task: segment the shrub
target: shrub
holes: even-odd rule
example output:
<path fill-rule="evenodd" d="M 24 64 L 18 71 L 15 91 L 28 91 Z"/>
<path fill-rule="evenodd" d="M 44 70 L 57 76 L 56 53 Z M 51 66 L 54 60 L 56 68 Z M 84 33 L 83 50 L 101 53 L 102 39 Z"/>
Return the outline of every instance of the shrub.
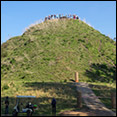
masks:
<path fill-rule="evenodd" d="M 3 84 L 5 85 L 1 88 L 4 90 L 10 89 L 9 88 L 8 84 Z"/>
<path fill-rule="evenodd" d="M 92 47 L 91 43 L 86 44 L 85 46 L 87 49 L 91 47 Z"/>
<path fill-rule="evenodd" d="M 67 82 L 67 79 L 65 79 L 64 82 Z"/>
<path fill-rule="evenodd" d="M 13 64 L 17 61 L 13 58 L 12 59 L 10 62 L 12 64 Z"/>
<path fill-rule="evenodd" d="M 83 55 L 82 55 L 79 57 L 83 58 Z"/>
<path fill-rule="evenodd" d="M 6 51 L 2 52 L 4 51 L 1 51 L 1 57 L 7 57 L 8 53 Z"/>
<path fill-rule="evenodd" d="M 100 71 L 97 70 L 96 73 L 99 77 L 100 75 Z"/>
<path fill-rule="evenodd" d="M 85 41 L 81 39 L 78 39 L 78 42 L 83 42 L 84 44 Z"/>

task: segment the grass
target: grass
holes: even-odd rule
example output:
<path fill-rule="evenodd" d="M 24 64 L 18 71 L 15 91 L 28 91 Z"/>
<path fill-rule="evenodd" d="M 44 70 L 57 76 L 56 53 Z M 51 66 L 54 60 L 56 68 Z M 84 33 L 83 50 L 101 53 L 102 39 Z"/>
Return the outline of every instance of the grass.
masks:
<path fill-rule="evenodd" d="M 111 110 L 116 112 L 116 109 L 112 108 L 111 103 L 111 94 L 112 92 L 116 92 L 116 84 L 115 83 L 111 84 L 107 83 L 101 83 L 97 82 L 99 83 L 89 83 L 89 85 L 93 91 L 96 95 L 97 96 L 102 97 L 100 98 L 99 98 L 104 105 L 108 108 L 111 109 Z"/>
<path fill-rule="evenodd" d="M 74 77 L 76 70 L 79 74 L 80 82 L 96 83 L 100 85 L 113 84 L 116 80 L 116 44 L 113 40 L 81 21 L 77 20 L 69 20 L 65 19 L 63 20 L 53 20 L 30 26 L 21 36 L 14 37 L 10 39 L 6 42 L 1 45 L 1 93 L 2 101 L 4 100 L 5 96 L 9 96 L 12 102 L 11 107 L 10 114 L 12 111 L 13 107 L 15 104 L 15 99 L 16 95 L 34 95 L 38 97 L 36 100 L 40 99 L 39 100 L 39 111 L 36 112 L 42 114 L 50 115 L 51 111 L 50 101 L 54 97 L 56 97 L 58 103 L 57 108 L 57 113 L 61 112 L 60 111 L 74 108 L 76 101 L 76 94 L 73 92 L 75 91 L 73 87 L 71 88 L 72 85 L 67 82 L 74 81 Z M 101 93 L 104 93 L 106 97 L 109 95 L 101 89 Z M 95 93 L 100 94 L 97 87 L 97 90 L 93 89 Z M 106 101 L 102 100 L 106 104 L 108 101 L 107 107 L 110 103 L 107 99 Z M 4 103 L 2 109 L 2 114 L 4 111 Z M 111 90 L 107 88 L 109 92 Z"/>
<path fill-rule="evenodd" d="M 9 96 L 9 103 L 10 101 L 9 109 L 10 107 L 9 113 L 11 114 L 16 103 L 16 95 L 31 95 L 36 96 L 36 99 L 21 99 L 21 102 L 23 102 L 23 106 L 25 106 L 28 101 L 31 100 L 33 104 L 37 104 L 38 105 L 38 109 L 35 113 L 35 115 L 51 115 L 51 102 L 53 97 L 56 98 L 57 104 L 57 114 L 62 111 L 67 110 L 71 110 L 76 108 L 77 100 L 76 96 L 77 96 L 76 90 L 73 84 L 71 83 L 66 83 L 68 82 L 63 83 L 47 82 L 17 82 L 19 81 L 7 84 L 11 87 L 9 89 L 5 90 L 2 88 L 3 90 L 2 90 L 1 107 L 2 107 L 1 112 L 3 115 L 4 111 L 4 106 L 5 108 L 4 101 L 6 96 Z M 11 86 L 10 84 L 15 84 L 15 86 Z M 2 87 L 4 86 L 4 83 L 2 83 Z"/>
<path fill-rule="evenodd" d="M 100 73 L 101 77 L 108 77 L 108 79 L 106 80 L 102 80 L 102 82 L 109 82 L 109 81 L 113 82 L 112 79 L 114 79 L 115 75 L 115 68 L 112 67 L 116 66 L 116 49 L 115 42 L 109 38 L 110 37 L 105 36 L 88 25 L 87 24 L 77 20 L 69 20 L 65 19 L 63 20 L 55 20 L 49 21 L 34 25 L 28 29 L 20 36 L 14 37 L 10 39 L 5 43 L 2 44 L 1 49 L 2 50 L 1 55 L 1 75 L 3 80 L 7 79 L 8 80 L 29 80 L 47 81 L 45 80 L 52 81 L 60 81 L 65 79 L 70 80 L 68 79 L 74 78 L 74 72 L 77 71 L 80 73 L 81 80 L 84 81 L 90 81 L 94 82 L 102 79 L 99 79 L 98 74 L 95 74 L 97 78 L 96 80 L 93 78 L 84 73 L 91 69 L 92 71 L 92 67 L 91 65 L 100 63 L 100 66 L 96 66 L 99 67 L 105 63 L 107 67 L 107 71 L 109 67 L 113 69 L 107 74 L 102 73 L 103 69 L 102 68 L 100 72 L 96 67 L 96 73 Z"/>
<path fill-rule="evenodd" d="M 69 82 L 65 80 L 61 82 L 49 82 L 27 81 L 15 81 L 7 82 L 2 81 L 1 89 L 2 89 L 1 96 L 2 94 L 1 101 L 1 113 L 4 114 L 5 104 L 4 106 L 4 101 L 6 96 L 10 96 L 9 97 L 10 106 L 9 104 L 10 111 L 9 109 L 9 114 L 12 114 L 13 108 L 15 106 L 16 102 L 16 96 L 19 95 L 29 95 L 36 96 L 36 99 L 30 99 L 26 98 L 24 99 L 20 99 L 20 103 L 21 101 L 23 103 L 22 107 L 25 107 L 27 102 L 30 101 L 34 104 L 37 104 L 38 106 L 38 110 L 36 110 L 34 115 L 42 115 L 49 116 L 52 114 L 51 111 L 51 102 L 53 97 L 56 98 L 57 104 L 57 115 L 59 115 L 59 113 L 64 111 L 67 110 L 78 110 L 77 106 L 77 95 L 76 88 L 73 83 L 73 81 Z M 115 84 L 101 83 L 90 83 L 89 81 L 90 86 L 94 92 L 97 96 L 106 97 L 110 97 L 110 95 L 111 91 L 115 91 L 116 90 L 116 86 Z M 111 103 L 110 99 L 101 98 L 102 104 L 103 102 L 106 106 L 108 108 L 114 111 L 116 110 L 111 108 Z M 9 88 L 7 89 L 2 88 L 8 83 Z M 85 108 L 85 105 L 83 101 L 83 108 Z M 22 115 L 21 113 L 20 115 Z"/>

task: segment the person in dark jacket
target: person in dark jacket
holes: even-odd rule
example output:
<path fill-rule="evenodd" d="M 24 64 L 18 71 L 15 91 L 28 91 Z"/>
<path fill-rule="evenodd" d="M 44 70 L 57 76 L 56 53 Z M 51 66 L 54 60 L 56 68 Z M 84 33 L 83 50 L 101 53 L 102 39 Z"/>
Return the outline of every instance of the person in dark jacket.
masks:
<path fill-rule="evenodd" d="M 51 15 L 51 19 L 53 19 L 53 15 Z"/>
<path fill-rule="evenodd" d="M 56 100 L 57 99 L 53 98 L 51 103 L 52 107 L 52 114 L 55 115 L 56 115 Z"/>
<path fill-rule="evenodd" d="M 76 15 L 76 19 L 79 19 L 78 15 L 77 17 Z"/>
<path fill-rule="evenodd" d="M 9 110 L 8 111 L 9 107 L 8 109 L 9 103 L 9 99 L 7 95 L 5 102 L 5 114 L 8 114 Z"/>
<path fill-rule="evenodd" d="M 50 14 L 48 17 L 48 20 L 52 19 L 51 18 Z"/>

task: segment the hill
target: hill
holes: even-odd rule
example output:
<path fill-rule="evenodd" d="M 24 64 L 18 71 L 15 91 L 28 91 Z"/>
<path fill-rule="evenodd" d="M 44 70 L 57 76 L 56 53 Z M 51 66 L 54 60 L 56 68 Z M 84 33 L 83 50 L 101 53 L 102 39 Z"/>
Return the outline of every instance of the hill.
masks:
<path fill-rule="evenodd" d="M 18 81 L 19 80 L 47 82 L 58 82 L 69 81 L 74 80 L 74 75 L 75 71 L 79 72 L 80 81 L 91 82 L 98 82 L 96 81 L 105 82 L 114 82 L 116 75 L 116 44 L 113 40 L 91 27 L 85 23 L 79 20 L 69 19 L 71 20 L 65 19 L 52 20 L 41 23 L 33 26 L 28 29 L 20 36 L 14 37 L 10 39 L 6 42 L 1 45 L 1 79 L 9 81 L 14 80 Z"/>

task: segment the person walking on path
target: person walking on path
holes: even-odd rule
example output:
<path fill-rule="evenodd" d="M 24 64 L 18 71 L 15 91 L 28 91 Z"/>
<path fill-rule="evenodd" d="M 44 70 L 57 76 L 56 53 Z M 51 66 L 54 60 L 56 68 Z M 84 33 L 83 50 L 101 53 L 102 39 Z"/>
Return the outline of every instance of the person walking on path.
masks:
<path fill-rule="evenodd" d="M 5 102 L 5 114 L 8 114 L 9 110 L 8 105 L 9 107 L 9 99 L 7 95 Z"/>

